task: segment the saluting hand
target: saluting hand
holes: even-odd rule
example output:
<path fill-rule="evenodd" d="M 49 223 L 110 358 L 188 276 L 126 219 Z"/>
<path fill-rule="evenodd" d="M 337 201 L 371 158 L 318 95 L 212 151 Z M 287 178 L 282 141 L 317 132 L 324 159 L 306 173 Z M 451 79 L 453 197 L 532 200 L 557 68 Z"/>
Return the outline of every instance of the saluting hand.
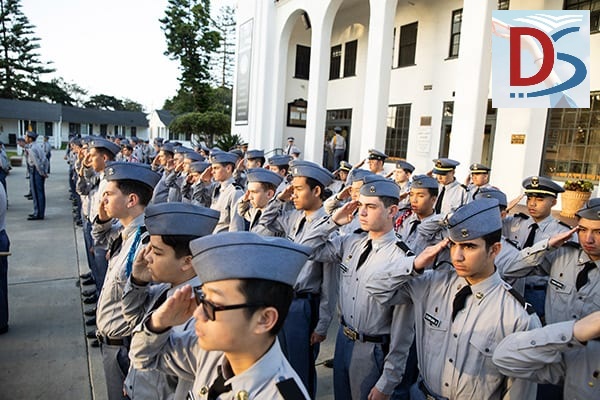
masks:
<path fill-rule="evenodd" d="M 509 202 L 507 206 L 506 210 L 507 214 L 511 209 L 515 207 L 525 195 L 524 193 L 521 193 L 519 196 Z"/>
<path fill-rule="evenodd" d="M 249 190 L 246 190 L 243 197 L 242 196 L 242 201 L 244 202 L 248 202 L 250 199 L 250 194 Z"/>
<path fill-rule="evenodd" d="M 355 212 L 359 206 L 359 201 L 350 201 L 341 207 L 336 210 L 332 216 L 332 220 L 338 225 L 344 225 L 349 223 L 353 220 L 353 216 Z"/>
<path fill-rule="evenodd" d="M 140 250 L 134 261 L 132 268 L 132 277 L 137 281 L 141 282 L 146 283 L 150 282 L 152 278 L 150 269 L 148 267 L 149 263 L 149 259 L 152 249 L 151 245 L 149 245 Z"/>
<path fill-rule="evenodd" d="M 432 264 L 437 256 L 449 243 L 449 239 L 446 238 L 434 245 L 426 247 L 419 255 L 415 257 L 413 264 L 414 264 L 414 269 L 418 272 L 422 272 L 427 266 Z"/>
<path fill-rule="evenodd" d="M 340 200 L 344 200 L 350 197 L 352 188 L 351 186 L 346 186 L 344 189 L 337 194 L 337 199 Z"/>
<path fill-rule="evenodd" d="M 204 170 L 200 176 L 200 179 L 204 182 L 210 182 L 212 179 L 212 166 L 209 166 Z"/>
<path fill-rule="evenodd" d="M 559 233 L 551 237 L 548 242 L 548 245 L 554 248 L 557 248 L 568 242 L 572 235 L 578 231 L 579 227 L 578 226 L 570 230 Z"/>
<path fill-rule="evenodd" d="M 197 306 L 194 296 L 192 296 L 192 288 L 189 284 L 175 291 L 173 295 L 164 302 L 152 315 L 148 322 L 147 326 L 152 332 L 160 333 L 165 331 L 173 326 L 181 325 L 191 318 Z"/>
<path fill-rule="evenodd" d="M 278 199 L 285 202 L 290 201 L 293 193 L 293 186 L 289 185 L 279 194 Z"/>
<path fill-rule="evenodd" d="M 108 221 L 110 218 L 106 210 L 106 202 L 104 198 L 100 200 L 100 203 L 98 209 L 98 219 L 101 221 Z"/>

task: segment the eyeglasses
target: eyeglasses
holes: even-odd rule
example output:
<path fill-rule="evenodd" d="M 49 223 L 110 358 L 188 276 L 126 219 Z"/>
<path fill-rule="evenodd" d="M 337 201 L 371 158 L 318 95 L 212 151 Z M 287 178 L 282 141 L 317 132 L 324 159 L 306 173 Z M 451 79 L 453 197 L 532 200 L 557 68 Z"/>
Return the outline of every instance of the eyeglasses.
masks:
<path fill-rule="evenodd" d="M 215 321 L 215 313 L 219 311 L 223 311 L 246 308 L 257 307 L 265 307 L 267 304 L 259 303 L 249 303 L 232 305 L 220 306 L 213 303 L 207 300 L 201 286 L 197 286 L 193 288 L 193 289 L 197 305 L 202 305 L 202 309 L 205 315 L 208 320 Z"/>

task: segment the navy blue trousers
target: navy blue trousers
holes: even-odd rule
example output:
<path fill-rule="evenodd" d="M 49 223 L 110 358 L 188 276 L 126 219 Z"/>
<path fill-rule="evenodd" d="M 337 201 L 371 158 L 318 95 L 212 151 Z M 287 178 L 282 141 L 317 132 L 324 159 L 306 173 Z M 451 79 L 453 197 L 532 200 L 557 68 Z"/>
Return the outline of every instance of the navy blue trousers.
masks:
<path fill-rule="evenodd" d="M 0 329 L 8 326 L 9 313 L 8 304 L 8 260 L 7 256 L 0 256 Z M 1 230 L 0 233 L 0 251 L 4 252 L 8 252 L 10 248 L 10 242 L 5 230 Z"/>
<path fill-rule="evenodd" d="M 45 216 L 46 199 L 45 194 L 45 180 L 46 178 L 39 174 L 36 168 L 31 168 L 30 173 L 30 182 L 31 192 L 33 197 L 34 209 L 33 216 L 40 218 L 44 218 Z"/>

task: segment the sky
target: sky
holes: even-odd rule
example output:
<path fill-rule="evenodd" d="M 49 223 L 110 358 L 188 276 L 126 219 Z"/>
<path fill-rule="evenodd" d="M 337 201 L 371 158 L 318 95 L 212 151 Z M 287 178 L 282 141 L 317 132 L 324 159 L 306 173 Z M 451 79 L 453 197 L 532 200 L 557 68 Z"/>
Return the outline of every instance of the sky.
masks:
<path fill-rule="evenodd" d="M 21 9 L 34 27 L 35 37 L 39 38 L 40 61 L 52 61 L 55 73 L 46 77 L 48 81 L 54 77 L 62 77 L 65 81 L 75 83 L 88 91 L 88 95 L 105 94 L 122 99 L 127 98 L 142 104 L 146 111 L 161 108 L 165 100 L 175 95 L 178 88 L 179 64 L 165 56 L 166 43 L 159 19 L 163 17 L 167 4 L 166 0 L 21 0 Z M 213 0 L 211 7 L 214 13 L 223 4 L 234 5 L 234 0 Z"/>

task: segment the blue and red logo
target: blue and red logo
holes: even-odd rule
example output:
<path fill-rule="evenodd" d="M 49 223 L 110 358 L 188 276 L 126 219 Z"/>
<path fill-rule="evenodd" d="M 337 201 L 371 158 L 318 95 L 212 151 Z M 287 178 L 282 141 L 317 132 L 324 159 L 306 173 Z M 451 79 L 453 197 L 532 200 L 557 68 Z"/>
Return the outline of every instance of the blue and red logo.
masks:
<path fill-rule="evenodd" d="M 566 10 L 560 11 L 548 10 L 520 11 L 492 11 L 492 101 L 494 107 L 525 108 L 588 108 L 590 88 L 589 74 L 590 50 L 589 11 L 580 11 Z"/>

